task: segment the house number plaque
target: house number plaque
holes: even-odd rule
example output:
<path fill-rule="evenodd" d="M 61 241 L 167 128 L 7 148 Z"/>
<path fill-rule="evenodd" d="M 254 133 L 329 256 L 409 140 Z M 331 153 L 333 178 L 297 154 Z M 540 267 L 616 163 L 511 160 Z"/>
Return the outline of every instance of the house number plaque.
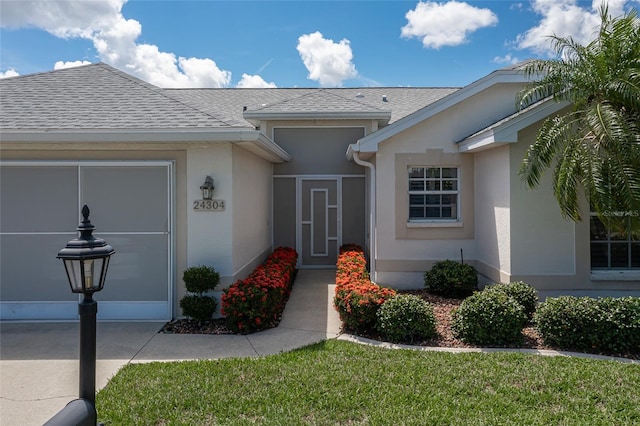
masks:
<path fill-rule="evenodd" d="M 195 200 L 193 203 L 193 211 L 225 211 L 225 200 L 217 200 L 213 199 L 211 200 Z"/>

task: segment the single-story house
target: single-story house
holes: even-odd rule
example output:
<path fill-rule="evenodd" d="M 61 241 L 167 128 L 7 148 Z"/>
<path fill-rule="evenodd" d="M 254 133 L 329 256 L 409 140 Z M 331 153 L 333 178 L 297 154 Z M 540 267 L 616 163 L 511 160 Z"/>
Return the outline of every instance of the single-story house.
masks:
<path fill-rule="evenodd" d="M 577 225 L 562 218 L 547 181 L 537 190 L 528 190 L 516 174 L 525 151 L 534 139 L 542 120 L 567 106 L 546 100 L 518 112 L 514 98 L 526 81 L 518 66 L 498 70 L 463 88 L 281 88 L 259 89 L 161 89 L 102 63 L 78 67 L 0 80 L 0 318 L 4 320 L 64 320 L 77 318 L 77 299 L 70 291 L 57 251 L 76 235 L 82 204 L 88 204 L 96 233 L 115 248 L 104 291 L 95 296 L 100 301 L 99 318 L 106 320 L 167 320 L 181 315 L 177 302 L 186 293 L 181 275 L 188 266 L 210 265 L 222 275 L 222 287 L 246 276 L 277 246 L 292 246 L 300 253 L 298 268 L 334 268 L 339 245 L 352 242 L 366 248 L 373 281 L 398 288 L 421 287 L 424 272 L 440 259 L 461 259 L 477 268 L 484 283 L 523 280 L 535 286 L 542 295 L 566 293 L 600 295 L 640 294 L 640 242 L 604 231 L 595 216 Z M 202 187 L 208 176 L 214 180 L 213 200 L 203 201 Z"/>

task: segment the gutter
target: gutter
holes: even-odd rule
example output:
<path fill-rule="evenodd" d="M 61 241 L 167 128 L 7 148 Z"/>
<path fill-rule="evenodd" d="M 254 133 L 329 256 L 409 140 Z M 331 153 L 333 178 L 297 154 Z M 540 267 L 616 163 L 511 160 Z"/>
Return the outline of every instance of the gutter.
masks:
<path fill-rule="evenodd" d="M 369 238 L 370 254 L 369 252 L 370 277 L 371 281 L 375 283 L 377 278 L 376 267 L 377 248 L 376 229 L 376 169 L 374 164 L 363 160 L 359 158 L 359 144 L 350 144 L 347 153 L 347 158 L 354 160 L 356 164 L 366 167 L 370 169 L 370 211 Z"/>

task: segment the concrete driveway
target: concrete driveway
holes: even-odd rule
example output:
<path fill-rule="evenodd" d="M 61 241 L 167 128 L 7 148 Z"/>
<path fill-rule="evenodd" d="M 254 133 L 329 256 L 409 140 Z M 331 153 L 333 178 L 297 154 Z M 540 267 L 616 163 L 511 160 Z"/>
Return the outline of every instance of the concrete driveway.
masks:
<path fill-rule="evenodd" d="M 101 389 L 119 369 L 128 363 L 198 359 L 217 359 L 231 357 L 255 357 L 275 354 L 339 336 L 340 322 L 332 303 L 335 286 L 335 270 L 300 270 L 280 324 L 277 328 L 246 336 L 232 335 L 194 335 L 158 334 L 163 323 L 100 322 L 97 326 L 97 358 L 96 387 Z M 78 383 L 79 323 L 18 323 L 0 322 L 0 426 L 41 425 L 63 408 L 68 402 L 78 397 Z"/>

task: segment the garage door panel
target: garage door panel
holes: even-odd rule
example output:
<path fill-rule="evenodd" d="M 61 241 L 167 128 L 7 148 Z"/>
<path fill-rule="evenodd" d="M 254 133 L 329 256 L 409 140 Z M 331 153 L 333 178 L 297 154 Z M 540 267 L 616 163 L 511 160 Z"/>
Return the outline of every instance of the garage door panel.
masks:
<path fill-rule="evenodd" d="M 82 203 L 91 206 L 91 218 L 101 232 L 155 232 L 168 230 L 168 207 L 167 203 L 169 187 L 168 182 L 168 172 L 166 167 L 139 167 L 81 167 L 82 185 Z"/>
<path fill-rule="evenodd" d="M 168 297 L 168 276 L 166 268 L 168 254 L 167 239 L 166 235 L 128 235 L 124 236 L 112 235 L 101 235 L 117 251 L 111 258 L 107 277 L 103 291 L 96 295 L 96 300 L 141 301 L 166 301 Z"/>
<path fill-rule="evenodd" d="M 0 320 L 77 320 L 78 295 L 71 293 L 62 261 L 56 258 L 58 252 L 70 240 L 76 238 L 81 206 L 86 203 L 91 209 L 90 219 L 96 228 L 95 236 L 105 239 L 116 251 L 110 262 L 105 288 L 94 297 L 101 302 L 97 318 L 107 320 L 167 320 L 172 316 L 172 241 L 171 237 L 172 167 L 169 161 L 129 162 L 22 162 L 0 161 Z"/>
<path fill-rule="evenodd" d="M 77 227 L 78 213 L 78 173 L 76 167 L 52 167 L 12 166 L 0 168 L 0 231 L 5 232 L 64 232 Z"/>
<path fill-rule="evenodd" d="M 62 261 L 56 258 L 58 252 L 75 234 L 63 235 L 3 235 L 0 239 L 0 292 L 3 302 L 16 301 L 72 301 L 78 299 L 71 292 Z"/>

